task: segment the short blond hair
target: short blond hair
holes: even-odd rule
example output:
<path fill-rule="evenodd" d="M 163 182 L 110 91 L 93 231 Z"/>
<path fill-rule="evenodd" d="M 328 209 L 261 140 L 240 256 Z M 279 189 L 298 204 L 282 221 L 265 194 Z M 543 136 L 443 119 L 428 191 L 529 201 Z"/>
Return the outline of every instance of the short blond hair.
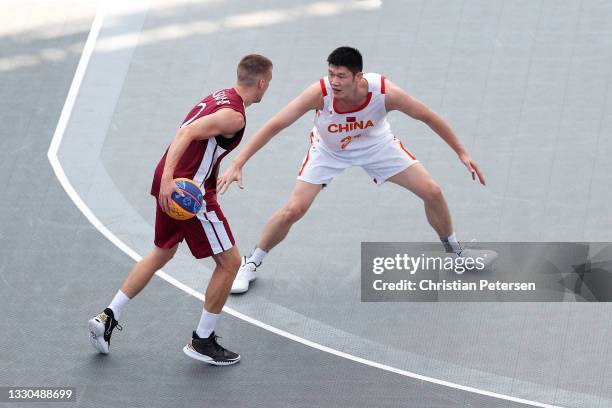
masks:
<path fill-rule="evenodd" d="M 239 84 L 250 86 L 254 85 L 258 80 L 272 69 L 273 65 L 271 60 L 264 56 L 257 54 L 249 54 L 242 58 L 237 67 L 237 80 Z"/>

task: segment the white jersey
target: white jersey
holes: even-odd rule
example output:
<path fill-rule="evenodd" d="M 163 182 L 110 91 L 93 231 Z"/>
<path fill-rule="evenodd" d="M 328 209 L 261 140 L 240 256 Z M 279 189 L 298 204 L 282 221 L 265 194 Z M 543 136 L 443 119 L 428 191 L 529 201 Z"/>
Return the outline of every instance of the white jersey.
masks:
<path fill-rule="evenodd" d="M 368 93 L 365 102 L 355 110 L 345 112 L 339 111 L 336 107 L 334 95 L 328 77 L 321 78 L 320 83 L 324 98 L 324 106 L 322 110 L 317 110 L 315 114 L 313 133 L 315 143 L 332 152 L 352 151 L 366 149 L 376 144 L 392 141 L 394 137 L 390 130 L 390 126 L 386 119 L 387 113 L 385 106 L 385 91 L 384 76 L 374 73 L 368 73 L 363 76 L 368 84 Z"/>

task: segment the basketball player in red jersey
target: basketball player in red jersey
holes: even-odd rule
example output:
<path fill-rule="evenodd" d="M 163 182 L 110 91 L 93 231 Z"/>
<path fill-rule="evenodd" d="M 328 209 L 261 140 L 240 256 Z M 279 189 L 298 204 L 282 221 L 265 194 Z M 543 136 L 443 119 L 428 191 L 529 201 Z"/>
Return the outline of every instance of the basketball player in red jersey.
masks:
<path fill-rule="evenodd" d="M 124 283 L 109 305 L 103 312 L 89 320 L 90 342 L 100 352 L 107 355 L 113 328 L 123 329 L 117 323 L 126 304 L 145 287 L 155 272 L 163 267 L 175 254 L 179 244 L 184 238 L 195 258 L 213 257 L 216 265 L 206 291 L 204 307 L 200 321 L 190 340 L 183 350 L 189 357 L 215 365 L 228 365 L 237 363 L 240 359 L 239 355 L 224 348 L 217 343 L 214 331 L 215 326 L 241 262 L 231 231 L 216 198 L 217 177 L 221 160 L 241 142 L 246 123 L 245 108 L 261 101 L 272 78 L 272 62 L 264 56 L 252 54 L 244 57 L 237 66 L 237 82 L 234 87 L 215 92 L 205 98 L 192 109 L 183 122 L 172 142 L 156 168 L 152 185 L 151 194 L 157 198 L 154 249 L 133 267 Z M 191 178 L 203 189 L 204 202 L 202 208 L 194 218 L 182 221 L 175 220 L 167 215 L 172 193 L 182 194 L 175 184 L 174 178 Z"/>
<path fill-rule="evenodd" d="M 250 282 L 256 278 L 256 271 L 267 253 L 284 239 L 292 225 L 303 217 L 321 189 L 343 170 L 354 165 L 362 167 L 377 185 L 390 181 L 411 191 L 423 200 L 428 221 L 440 238 L 446 251 L 457 256 L 484 257 L 484 265 L 490 264 L 497 255 L 492 251 L 480 251 L 462 249 L 454 233 L 449 209 L 439 186 L 426 170 L 392 133 L 386 116 L 389 111 L 397 110 L 413 118 L 424 122 L 454 150 L 471 175 L 485 185 L 484 175 L 444 119 L 380 74 L 362 72 L 362 57 L 358 50 L 350 47 L 339 47 L 328 56 L 328 76 L 312 84 L 256 132 L 218 181 L 218 188 L 221 195 L 235 180 L 242 189 L 242 166 L 274 136 L 311 110 L 315 111 L 314 126 L 310 134 L 311 146 L 299 170 L 296 184 L 289 201 L 269 219 L 252 254 L 244 259 L 230 292 L 235 293 L 247 292 Z"/>

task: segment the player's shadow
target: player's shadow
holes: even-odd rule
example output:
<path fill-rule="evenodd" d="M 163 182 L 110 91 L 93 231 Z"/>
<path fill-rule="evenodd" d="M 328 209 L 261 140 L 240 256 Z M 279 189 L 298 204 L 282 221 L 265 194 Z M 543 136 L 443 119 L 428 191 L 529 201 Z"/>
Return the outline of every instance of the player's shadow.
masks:
<path fill-rule="evenodd" d="M 576 266 L 576 274 L 564 279 L 568 289 L 572 290 L 576 294 L 580 296 L 576 298 L 579 301 L 587 301 L 608 302 L 612 301 L 612 273 L 610 272 L 612 267 L 612 261 L 607 261 L 595 265 L 590 262 Z"/>
<path fill-rule="evenodd" d="M 607 302 L 612 301 L 612 245 L 604 244 L 603 248 L 596 250 L 601 244 L 559 242 L 551 243 L 487 243 L 481 247 L 497 251 L 499 256 L 492 266 L 484 270 L 471 269 L 465 271 L 461 276 L 450 272 L 442 272 L 439 279 L 457 280 L 478 285 L 481 280 L 506 282 L 535 283 L 535 290 L 524 291 L 462 292 L 438 293 L 438 300 L 455 301 L 508 301 L 512 302 L 523 301 L 552 302 L 582 301 Z"/>
<path fill-rule="evenodd" d="M 541 287 L 557 294 L 552 301 L 572 301 L 607 302 L 612 301 L 612 246 L 606 244 L 602 249 L 595 252 L 595 247 L 602 244 L 559 243 L 554 245 L 563 246 L 563 252 L 549 257 L 541 262 L 547 262 L 547 266 L 535 269 Z M 564 257 L 560 262 L 555 262 Z"/>

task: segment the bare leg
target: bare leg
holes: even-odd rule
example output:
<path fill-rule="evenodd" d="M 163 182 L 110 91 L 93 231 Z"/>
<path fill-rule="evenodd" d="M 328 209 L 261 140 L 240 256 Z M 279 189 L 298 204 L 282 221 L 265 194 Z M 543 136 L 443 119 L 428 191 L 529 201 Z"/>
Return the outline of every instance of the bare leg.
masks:
<path fill-rule="evenodd" d="M 430 224 L 437 233 L 439 237 L 449 237 L 453 232 L 453 227 L 450 212 L 446 201 L 439 186 L 432 177 L 420 163 L 416 163 L 408 168 L 388 179 L 388 180 L 405 188 L 411 191 L 421 198 L 424 202 L 426 215 Z"/>
<path fill-rule="evenodd" d="M 241 258 L 235 245 L 231 249 L 212 256 L 217 265 L 214 270 L 205 293 L 205 300 L 204 309 L 210 313 L 219 314 L 221 311 L 228 297 L 233 282 L 241 263 Z"/>
<path fill-rule="evenodd" d="M 161 269 L 174 255 L 178 247 L 178 243 L 175 246 L 169 249 L 165 249 L 156 247 L 147 255 L 133 267 L 128 276 L 121 287 L 121 291 L 131 299 L 137 295 L 148 283 L 157 270 Z"/>
<path fill-rule="evenodd" d="M 265 226 L 263 230 L 258 243 L 258 247 L 267 252 L 273 248 L 285 238 L 293 224 L 303 217 L 322 188 L 322 185 L 317 184 L 313 184 L 298 180 L 290 197 L 286 204 L 274 213 Z"/>

